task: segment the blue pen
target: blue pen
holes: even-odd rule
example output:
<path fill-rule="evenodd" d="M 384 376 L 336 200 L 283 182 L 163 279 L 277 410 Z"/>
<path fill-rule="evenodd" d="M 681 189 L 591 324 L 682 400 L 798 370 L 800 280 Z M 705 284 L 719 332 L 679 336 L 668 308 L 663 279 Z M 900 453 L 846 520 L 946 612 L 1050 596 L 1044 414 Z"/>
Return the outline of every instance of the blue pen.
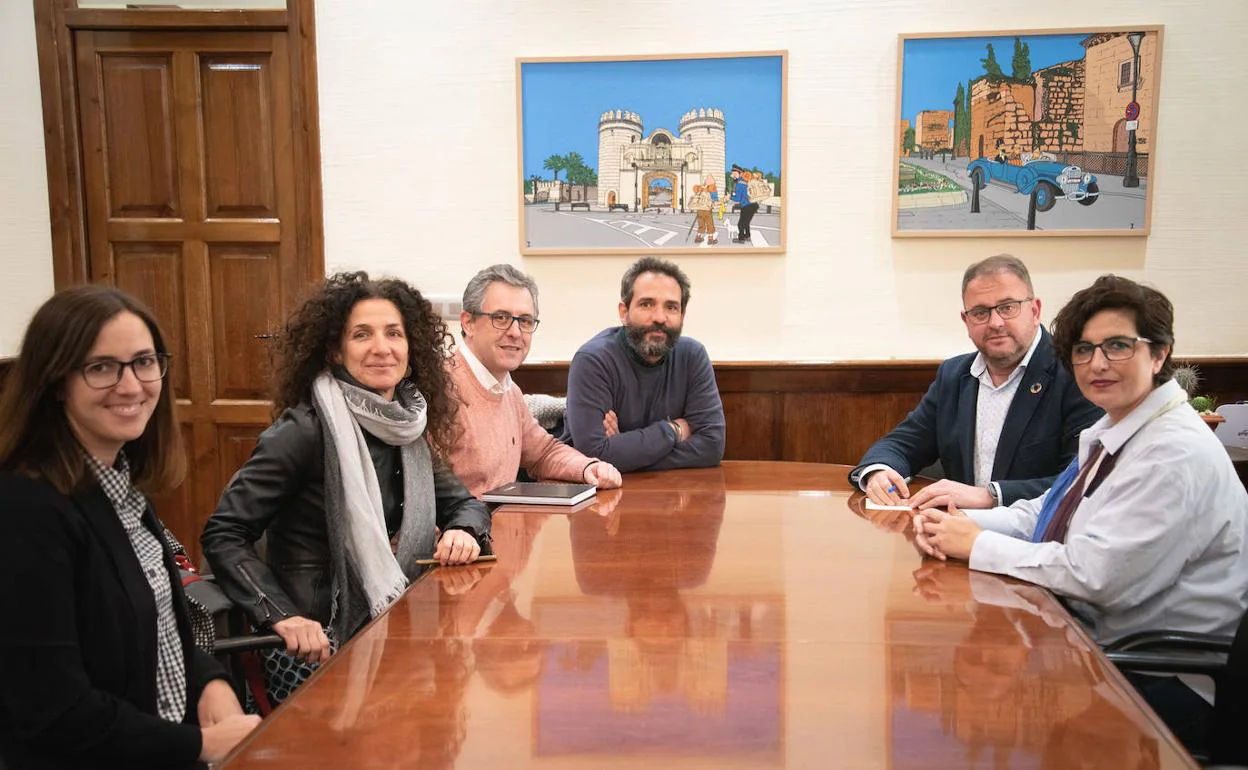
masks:
<path fill-rule="evenodd" d="M 895 492 L 898 490 L 897 489 L 896 485 L 891 485 L 886 489 L 886 494 L 890 494 Z"/>

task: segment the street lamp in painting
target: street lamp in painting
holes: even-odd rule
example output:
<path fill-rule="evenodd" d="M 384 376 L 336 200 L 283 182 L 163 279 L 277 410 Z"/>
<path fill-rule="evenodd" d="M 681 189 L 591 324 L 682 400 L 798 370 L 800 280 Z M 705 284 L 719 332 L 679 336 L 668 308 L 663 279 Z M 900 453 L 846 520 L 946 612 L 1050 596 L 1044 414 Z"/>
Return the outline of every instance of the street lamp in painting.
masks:
<path fill-rule="evenodd" d="M 1139 48 L 1145 33 L 1141 32 L 1131 32 L 1126 35 L 1133 51 L 1132 68 L 1132 97 L 1126 111 L 1128 134 L 1126 166 L 1123 179 L 1123 186 L 1127 188 L 1137 188 L 1140 183 L 1137 171 L 1137 129 L 1139 116 L 1138 93 L 1139 69 Z"/>

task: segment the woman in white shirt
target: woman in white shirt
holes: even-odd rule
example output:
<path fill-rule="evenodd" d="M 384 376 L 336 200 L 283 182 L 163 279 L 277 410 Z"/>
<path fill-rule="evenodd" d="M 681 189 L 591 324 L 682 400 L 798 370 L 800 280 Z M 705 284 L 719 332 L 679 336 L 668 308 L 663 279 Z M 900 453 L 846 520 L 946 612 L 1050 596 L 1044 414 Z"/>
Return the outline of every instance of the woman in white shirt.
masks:
<path fill-rule="evenodd" d="M 1107 413 L 1081 434 L 1078 457 L 1043 496 L 1008 506 L 965 513 L 937 498 L 915 518 L 916 544 L 932 557 L 966 559 L 972 569 L 1014 576 L 1058 593 L 1099 643 L 1106 644 L 1141 630 L 1160 629 L 1232 635 L 1248 605 L 1248 498 L 1223 447 L 1187 402 L 1187 394 L 1172 380 L 1173 306 L 1160 291 L 1108 274 L 1074 296 L 1055 318 L 1052 329 L 1057 357 L 1072 371 L 1084 396 Z M 1202 740 L 1200 716 L 1207 716 L 1207 705 L 1175 678 L 1146 677 L 1135 684 L 1188 746 Z"/>

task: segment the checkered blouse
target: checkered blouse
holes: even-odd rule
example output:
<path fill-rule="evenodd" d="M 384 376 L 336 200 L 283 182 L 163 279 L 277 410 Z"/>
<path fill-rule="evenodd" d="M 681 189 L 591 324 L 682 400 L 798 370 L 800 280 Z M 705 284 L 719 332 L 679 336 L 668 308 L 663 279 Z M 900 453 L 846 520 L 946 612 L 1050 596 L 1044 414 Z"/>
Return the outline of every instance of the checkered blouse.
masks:
<path fill-rule="evenodd" d="M 118 515 L 153 594 L 157 611 L 157 705 L 159 717 L 177 723 L 183 721 L 187 706 L 186 672 L 181 639 L 179 635 L 173 606 L 171 581 L 163 557 L 163 549 L 160 540 L 142 524 L 141 518 L 147 504 L 146 498 L 132 485 L 129 466 L 124 454 L 119 454 L 116 467 L 109 467 L 88 455 L 88 463 Z"/>

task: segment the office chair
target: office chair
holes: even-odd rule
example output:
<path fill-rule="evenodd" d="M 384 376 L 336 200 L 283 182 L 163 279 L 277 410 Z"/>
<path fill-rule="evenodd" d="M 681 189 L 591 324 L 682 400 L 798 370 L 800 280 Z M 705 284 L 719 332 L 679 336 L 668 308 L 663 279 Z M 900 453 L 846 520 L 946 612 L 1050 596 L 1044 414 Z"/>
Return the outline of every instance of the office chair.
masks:
<path fill-rule="evenodd" d="M 264 650 L 282 648 L 286 645 L 279 635 L 272 633 L 254 633 L 248 628 L 243 614 L 216 584 L 211 574 L 202 574 L 190 561 L 181 542 L 166 528 L 163 534 L 173 553 L 186 598 L 196 646 L 217 659 L 227 670 L 240 703 L 246 704 L 249 690 L 260 716 L 266 716 L 273 709 L 267 698 L 262 666 L 258 653 Z"/>
<path fill-rule="evenodd" d="M 1106 647 L 1105 653 L 1120 669 L 1145 673 L 1202 674 L 1212 677 L 1216 687 L 1207 768 L 1248 767 L 1248 738 L 1243 734 L 1248 722 L 1248 613 L 1244 614 L 1233 638 L 1183 632 L 1159 631 L 1146 631 L 1130 635 Z"/>

